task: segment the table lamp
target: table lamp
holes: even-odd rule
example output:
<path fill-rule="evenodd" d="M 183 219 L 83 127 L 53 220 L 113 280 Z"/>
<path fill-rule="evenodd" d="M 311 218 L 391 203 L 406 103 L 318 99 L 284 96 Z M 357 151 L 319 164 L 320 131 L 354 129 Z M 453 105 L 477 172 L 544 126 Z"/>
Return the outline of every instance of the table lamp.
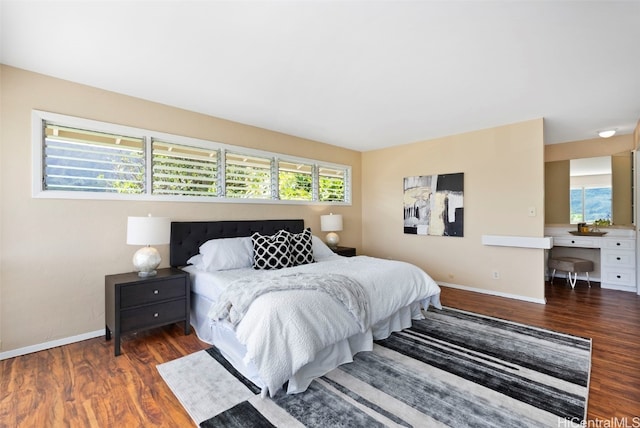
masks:
<path fill-rule="evenodd" d="M 162 261 L 158 250 L 150 245 L 158 245 L 169 244 L 170 240 L 170 219 L 166 217 L 152 217 L 150 214 L 146 217 L 128 217 L 127 230 L 127 245 L 146 245 L 135 252 L 133 259 L 134 270 L 135 269 L 140 277 L 147 277 L 156 275 L 156 269 Z"/>
<path fill-rule="evenodd" d="M 332 248 L 336 248 L 339 242 L 339 237 L 336 231 L 343 231 L 343 222 L 342 215 L 336 215 L 332 214 L 321 216 L 321 231 L 329 232 L 326 236 L 326 242 L 328 246 Z"/>

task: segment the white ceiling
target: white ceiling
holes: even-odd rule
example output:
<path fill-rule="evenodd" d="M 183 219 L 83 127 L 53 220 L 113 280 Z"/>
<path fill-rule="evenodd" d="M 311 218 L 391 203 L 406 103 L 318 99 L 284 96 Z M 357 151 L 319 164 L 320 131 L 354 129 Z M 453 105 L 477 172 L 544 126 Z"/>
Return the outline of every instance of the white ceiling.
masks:
<path fill-rule="evenodd" d="M 595 138 L 598 130 L 617 127 L 619 134 L 631 134 L 640 116 L 640 2 L 634 1 L 317 1 L 65 1 L 25 1 L 1 0 L 0 61 L 5 64 L 165 104 L 357 150 L 364 151 L 544 117 L 546 144 Z"/>

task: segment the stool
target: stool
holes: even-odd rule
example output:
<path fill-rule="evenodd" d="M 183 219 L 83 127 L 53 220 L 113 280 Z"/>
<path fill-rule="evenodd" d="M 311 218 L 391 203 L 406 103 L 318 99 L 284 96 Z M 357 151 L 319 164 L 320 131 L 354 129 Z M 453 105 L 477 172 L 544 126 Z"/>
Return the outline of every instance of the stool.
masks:
<path fill-rule="evenodd" d="M 585 272 L 589 286 L 590 288 L 589 272 L 594 271 L 594 265 L 593 261 L 579 258 L 569 257 L 553 257 L 549 259 L 548 264 L 549 268 L 553 270 L 551 277 L 551 285 L 553 282 L 556 270 L 563 271 L 568 273 L 568 277 L 567 279 L 573 289 L 576 284 L 578 272 Z M 574 274 L 572 279 L 572 273 Z"/>

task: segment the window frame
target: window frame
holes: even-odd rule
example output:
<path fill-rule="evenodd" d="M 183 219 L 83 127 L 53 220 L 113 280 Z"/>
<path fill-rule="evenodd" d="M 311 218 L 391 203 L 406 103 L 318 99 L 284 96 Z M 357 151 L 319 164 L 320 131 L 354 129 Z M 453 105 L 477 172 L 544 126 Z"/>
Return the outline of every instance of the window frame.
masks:
<path fill-rule="evenodd" d="M 279 204 L 302 205 L 352 205 L 351 184 L 351 166 L 238 146 L 122 125 L 37 110 L 32 110 L 32 197 L 46 199 L 124 200 L 139 201 L 191 202 L 236 203 Z M 218 151 L 218 156 L 223 162 L 218 178 L 219 183 L 224 181 L 224 160 L 227 152 L 252 156 L 270 158 L 273 171 L 278 171 L 278 161 L 306 163 L 314 166 L 314 181 L 318 180 L 317 174 L 320 167 L 340 169 L 344 170 L 344 201 L 332 201 L 279 199 L 277 191 L 272 193 L 270 198 L 248 198 L 226 197 L 224 185 L 219 189 L 225 196 L 202 196 L 153 194 L 152 164 L 152 142 L 155 140 L 180 146 L 193 147 L 206 150 Z M 105 192 L 51 190 L 44 190 L 44 121 L 69 127 L 114 134 L 121 134 L 144 139 L 144 163 L 145 173 L 144 194 L 128 194 Z M 272 173 L 270 188 L 278 188 L 277 175 Z"/>
<path fill-rule="evenodd" d="M 571 202 L 571 196 L 570 199 L 569 208 L 569 212 L 570 224 L 577 224 L 581 222 L 589 222 L 596 221 L 591 219 L 587 220 L 586 217 L 587 208 L 586 203 L 587 199 L 585 196 L 587 190 L 592 189 L 609 189 L 611 197 L 611 201 L 609 209 L 608 217 L 610 220 L 613 216 L 613 186 L 581 185 L 583 186 L 578 186 L 570 187 L 570 196 L 572 191 L 576 190 L 580 191 L 581 205 L 581 209 L 582 219 L 577 221 L 573 221 L 572 217 Z"/>

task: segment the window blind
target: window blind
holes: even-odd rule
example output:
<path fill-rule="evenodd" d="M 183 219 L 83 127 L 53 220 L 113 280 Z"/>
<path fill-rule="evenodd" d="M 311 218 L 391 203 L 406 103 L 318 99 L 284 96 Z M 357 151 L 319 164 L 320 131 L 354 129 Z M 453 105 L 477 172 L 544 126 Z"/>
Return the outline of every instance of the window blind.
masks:
<path fill-rule="evenodd" d="M 246 198 L 271 199 L 271 159 L 227 152 L 225 155 L 225 183 L 226 197 L 233 198 Z"/>
<path fill-rule="evenodd" d="M 142 138 L 138 138 L 60 126 L 49 122 L 44 122 L 43 190 L 53 190 L 139 194 L 144 192 L 144 142 Z"/>
<path fill-rule="evenodd" d="M 279 196 L 281 200 L 302 200 L 309 201 L 313 200 L 313 165 L 299 162 L 284 161 L 280 160 L 278 163 L 278 174 Z"/>
<path fill-rule="evenodd" d="M 219 151 L 173 144 L 166 142 L 152 139 L 152 171 L 153 193 L 163 195 L 218 196 L 220 192 L 217 185 L 218 175 L 218 163 Z"/>
<path fill-rule="evenodd" d="M 345 184 L 346 178 L 344 169 L 333 168 L 322 166 L 320 165 L 318 174 L 319 178 L 319 201 L 336 201 L 338 202 L 345 201 L 346 193 L 346 188 Z"/>

